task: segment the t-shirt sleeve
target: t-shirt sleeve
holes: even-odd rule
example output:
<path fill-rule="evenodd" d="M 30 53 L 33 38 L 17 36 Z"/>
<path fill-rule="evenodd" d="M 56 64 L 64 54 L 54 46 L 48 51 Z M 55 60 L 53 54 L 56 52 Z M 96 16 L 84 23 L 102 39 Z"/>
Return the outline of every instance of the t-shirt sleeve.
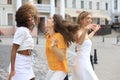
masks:
<path fill-rule="evenodd" d="M 60 34 L 58 34 L 57 37 L 58 42 L 57 45 L 58 48 L 66 48 L 66 44 L 64 40 L 64 37 Z"/>
<path fill-rule="evenodd" d="M 15 33 L 13 41 L 14 45 L 15 44 L 21 45 L 23 41 L 25 38 L 25 31 L 21 29 L 18 29 Z"/>

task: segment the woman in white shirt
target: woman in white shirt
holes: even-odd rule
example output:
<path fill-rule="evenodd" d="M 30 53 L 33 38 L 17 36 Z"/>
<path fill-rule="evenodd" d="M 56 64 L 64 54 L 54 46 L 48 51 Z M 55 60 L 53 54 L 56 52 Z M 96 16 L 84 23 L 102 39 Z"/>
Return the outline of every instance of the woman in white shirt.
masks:
<path fill-rule="evenodd" d="M 32 68 L 32 58 L 31 53 L 32 55 L 31 50 L 33 49 L 34 45 L 34 41 L 30 33 L 30 31 L 32 31 L 34 26 L 38 23 L 38 14 L 37 10 L 32 4 L 28 3 L 27 3 L 23 5 L 18 9 L 15 16 L 16 20 L 17 26 L 18 27 L 16 31 L 14 36 L 12 48 L 11 55 L 11 61 L 10 70 L 9 70 L 10 72 L 8 80 L 35 80 L 35 76 Z"/>

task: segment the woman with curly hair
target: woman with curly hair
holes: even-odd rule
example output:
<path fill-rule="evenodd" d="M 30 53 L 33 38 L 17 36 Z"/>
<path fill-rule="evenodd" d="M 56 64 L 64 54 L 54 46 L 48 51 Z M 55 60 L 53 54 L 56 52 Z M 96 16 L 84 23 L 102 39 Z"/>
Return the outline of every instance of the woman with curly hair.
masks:
<path fill-rule="evenodd" d="M 30 33 L 33 29 L 35 25 L 36 26 L 38 24 L 39 20 L 38 16 L 38 12 L 35 6 L 34 6 L 30 3 L 26 3 L 22 5 L 16 12 L 15 18 L 17 26 L 18 27 L 16 31 L 14 36 L 12 48 L 11 54 L 11 58 L 10 71 L 9 69 L 10 73 L 8 79 L 9 80 L 35 80 L 35 76 L 32 68 L 32 52 L 31 52 L 34 46 L 34 41 Z"/>

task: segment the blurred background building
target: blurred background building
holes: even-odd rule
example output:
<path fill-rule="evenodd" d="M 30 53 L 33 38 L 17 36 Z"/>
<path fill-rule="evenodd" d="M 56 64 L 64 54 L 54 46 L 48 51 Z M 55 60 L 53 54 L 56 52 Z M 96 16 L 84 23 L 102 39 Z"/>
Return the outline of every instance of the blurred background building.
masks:
<path fill-rule="evenodd" d="M 92 13 L 93 19 L 93 23 L 96 23 L 102 25 L 112 25 L 113 28 L 113 24 L 119 23 L 120 21 L 120 0 L 0 0 L 0 34 L 9 35 L 13 35 L 15 31 L 16 27 L 15 18 L 15 13 L 18 8 L 23 4 L 26 2 L 30 2 L 37 7 L 38 10 L 40 14 L 40 22 L 38 26 L 33 30 L 32 35 L 35 36 L 40 33 L 43 32 L 45 32 L 45 28 L 46 20 L 51 16 L 56 13 L 60 13 L 64 18 L 73 22 L 76 22 L 77 18 L 77 17 L 81 11 L 88 11 Z"/>

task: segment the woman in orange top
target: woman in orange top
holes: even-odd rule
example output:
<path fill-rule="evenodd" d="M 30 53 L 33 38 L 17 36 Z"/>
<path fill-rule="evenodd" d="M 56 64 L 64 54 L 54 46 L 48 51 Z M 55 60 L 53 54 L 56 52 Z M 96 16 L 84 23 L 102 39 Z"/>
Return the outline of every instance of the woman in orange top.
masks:
<path fill-rule="evenodd" d="M 69 71 L 68 69 L 68 65 L 66 56 L 67 46 L 68 48 L 70 44 L 73 40 L 74 42 L 73 33 L 73 32 L 77 31 L 77 25 L 73 25 L 70 23 L 64 20 L 63 19 L 61 15 L 57 14 L 56 14 L 52 17 L 51 17 L 48 19 L 46 29 L 47 29 L 46 38 L 46 54 L 49 67 L 50 68 L 45 80 L 64 80 L 66 76 Z M 73 31 L 71 34 L 71 30 Z"/>

